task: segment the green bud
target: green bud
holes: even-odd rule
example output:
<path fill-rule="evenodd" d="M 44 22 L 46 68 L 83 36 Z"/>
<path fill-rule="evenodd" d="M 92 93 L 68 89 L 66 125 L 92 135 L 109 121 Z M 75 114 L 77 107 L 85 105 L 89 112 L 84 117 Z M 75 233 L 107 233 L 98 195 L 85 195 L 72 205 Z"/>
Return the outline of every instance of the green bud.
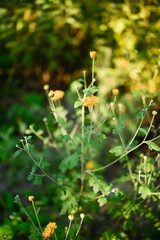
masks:
<path fill-rule="evenodd" d="M 157 111 L 152 111 L 153 116 L 154 115 L 157 115 Z"/>

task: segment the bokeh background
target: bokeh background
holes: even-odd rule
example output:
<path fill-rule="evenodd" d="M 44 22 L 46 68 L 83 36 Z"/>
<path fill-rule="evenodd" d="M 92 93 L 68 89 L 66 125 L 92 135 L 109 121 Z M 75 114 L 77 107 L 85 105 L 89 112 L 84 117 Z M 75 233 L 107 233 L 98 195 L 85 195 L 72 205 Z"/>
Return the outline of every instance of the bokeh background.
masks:
<path fill-rule="evenodd" d="M 4 0 L 0 2 L 0 95 L 1 97 L 0 108 L 0 216 L 1 227 L 0 228 L 0 237 L 8 231 L 12 232 L 9 220 L 16 211 L 13 200 L 16 193 L 21 191 L 22 195 L 32 193 L 33 186 L 25 180 L 29 169 L 27 156 L 22 156 L 17 160 L 13 158 L 15 147 L 19 140 L 24 134 L 29 125 L 36 122 L 37 126 L 41 128 L 42 123 L 41 119 L 47 114 L 46 101 L 45 95 L 43 89 L 43 84 L 49 84 L 52 90 L 60 89 L 67 92 L 73 81 L 82 78 L 82 71 L 87 70 L 87 76 L 90 76 L 91 70 L 91 61 L 88 53 L 92 50 L 97 52 L 95 72 L 100 88 L 101 97 L 105 99 L 113 88 L 118 88 L 122 94 L 126 94 L 128 103 L 132 100 L 129 92 L 141 89 L 146 92 L 147 96 L 158 98 L 160 89 L 160 77 L 158 72 L 160 65 L 160 5 L 158 0 L 141 0 L 137 1 L 123 0 L 79 0 Z M 37 192 L 41 193 L 42 189 L 38 187 Z M 48 201 L 44 196 L 42 202 Z M 155 108 L 159 111 L 159 105 Z M 15 227 L 17 223 L 15 219 Z"/>

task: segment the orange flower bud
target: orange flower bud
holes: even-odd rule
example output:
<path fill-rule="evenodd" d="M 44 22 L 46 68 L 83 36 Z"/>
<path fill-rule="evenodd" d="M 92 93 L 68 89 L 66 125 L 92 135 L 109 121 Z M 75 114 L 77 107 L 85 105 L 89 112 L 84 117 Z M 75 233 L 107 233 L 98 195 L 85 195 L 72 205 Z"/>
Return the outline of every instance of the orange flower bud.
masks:
<path fill-rule="evenodd" d="M 54 91 L 54 94 L 52 98 L 50 99 L 53 101 L 55 101 L 63 98 L 64 94 L 64 91 L 59 90 L 55 90 L 57 91 Z"/>
<path fill-rule="evenodd" d="M 113 89 L 112 92 L 115 96 L 116 95 L 119 93 L 119 90 L 117 89 Z"/>
<path fill-rule="evenodd" d="M 46 83 L 43 87 L 44 90 L 48 90 L 49 89 L 49 85 L 47 84 Z"/>
<path fill-rule="evenodd" d="M 90 56 L 93 60 L 94 59 L 96 55 L 96 51 L 90 51 Z"/>
<path fill-rule="evenodd" d="M 55 93 L 54 92 L 53 90 L 50 90 L 48 94 L 49 97 L 53 97 Z"/>
<path fill-rule="evenodd" d="M 30 196 L 29 195 L 28 200 L 32 202 L 34 200 L 34 196 Z"/>

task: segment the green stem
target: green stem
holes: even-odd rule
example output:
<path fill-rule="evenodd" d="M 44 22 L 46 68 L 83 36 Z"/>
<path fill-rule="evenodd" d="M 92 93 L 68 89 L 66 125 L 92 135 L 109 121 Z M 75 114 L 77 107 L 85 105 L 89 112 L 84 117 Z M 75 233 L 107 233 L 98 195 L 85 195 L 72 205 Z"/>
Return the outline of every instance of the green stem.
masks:
<path fill-rule="evenodd" d="M 118 128 L 118 125 L 115 117 L 115 125 L 118 132 L 119 136 L 120 139 L 124 149 L 127 154 L 127 149 L 123 140 L 121 133 Z M 135 185 L 135 179 L 133 177 L 132 169 L 130 164 L 129 161 L 128 156 L 127 159 L 127 164 L 130 176 L 134 185 Z"/>
<path fill-rule="evenodd" d="M 72 220 L 70 220 L 68 229 L 66 235 L 65 240 L 67 240 L 67 238 L 69 234 L 70 229 L 72 222 Z"/>
<path fill-rule="evenodd" d="M 56 240 L 57 240 L 56 232 L 54 230 L 54 236 Z"/>
<path fill-rule="evenodd" d="M 151 142 L 159 138 L 160 138 L 160 135 L 150 140 L 144 141 L 144 140 L 139 144 L 135 147 L 126 152 L 124 152 L 121 156 L 111 163 L 108 164 L 102 167 L 97 169 L 89 170 L 90 172 L 94 172 L 102 170 L 114 164 L 120 160 L 122 158 L 136 149 L 140 147 L 140 146 L 149 142 Z"/>
<path fill-rule="evenodd" d="M 84 166 L 84 160 L 83 156 L 84 152 L 84 127 L 85 113 L 85 108 L 86 107 L 82 106 L 82 134 L 81 149 L 81 154 L 82 152 L 81 161 L 81 185 L 83 185 L 83 180 Z"/>
<path fill-rule="evenodd" d="M 38 166 L 41 171 L 42 171 L 45 176 L 58 185 L 60 185 L 56 180 L 48 175 L 40 166 L 37 162 L 32 156 L 29 151 L 30 150 L 26 151 L 25 149 L 26 152 L 35 164 L 36 165 Z"/>
<path fill-rule="evenodd" d="M 76 233 L 75 239 L 77 237 L 81 228 L 83 222 L 83 218 L 82 217 L 80 224 L 80 225 Z"/>
<path fill-rule="evenodd" d="M 43 233 L 40 222 L 38 216 L 37 212 L 35 208 L 34 201 L 32 201 L 33 210 L 34 210 L 37 220 L 41 233 L 43 234 Z"/>
<path fill-rule="evenodd" d="M 137 135 L 139 131 L 139 129 L 140 129 L 144 119 L 145 115 L 145 113 L 141 120 L 139 125 L 134 135 L 128 145 L 127 148 L 128 150 L 128 148 L 132 143 Z M 151 103 L 154 101 L 152 100 L 151 99 L 150 103 L 149 103 L 147 108 L 145 112 L 146 113 L 151 105 Z"/>

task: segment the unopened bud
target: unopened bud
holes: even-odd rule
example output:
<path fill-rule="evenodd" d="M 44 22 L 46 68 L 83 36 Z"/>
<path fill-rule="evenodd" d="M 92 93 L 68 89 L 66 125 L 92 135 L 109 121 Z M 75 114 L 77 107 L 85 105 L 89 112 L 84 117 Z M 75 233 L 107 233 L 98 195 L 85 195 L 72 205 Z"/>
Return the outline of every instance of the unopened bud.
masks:
<path fill-rule="evenodd" d="M 68 218 L 70 221 L 74 220 L 74 216 L 73 215 L 69 215 Z"/>
<path fill-rule="evenodd" d="M 85 216 L 85 214 L 83 213 L 82 214 L 81 212 L 80 217 L 82 220 Z"/>

